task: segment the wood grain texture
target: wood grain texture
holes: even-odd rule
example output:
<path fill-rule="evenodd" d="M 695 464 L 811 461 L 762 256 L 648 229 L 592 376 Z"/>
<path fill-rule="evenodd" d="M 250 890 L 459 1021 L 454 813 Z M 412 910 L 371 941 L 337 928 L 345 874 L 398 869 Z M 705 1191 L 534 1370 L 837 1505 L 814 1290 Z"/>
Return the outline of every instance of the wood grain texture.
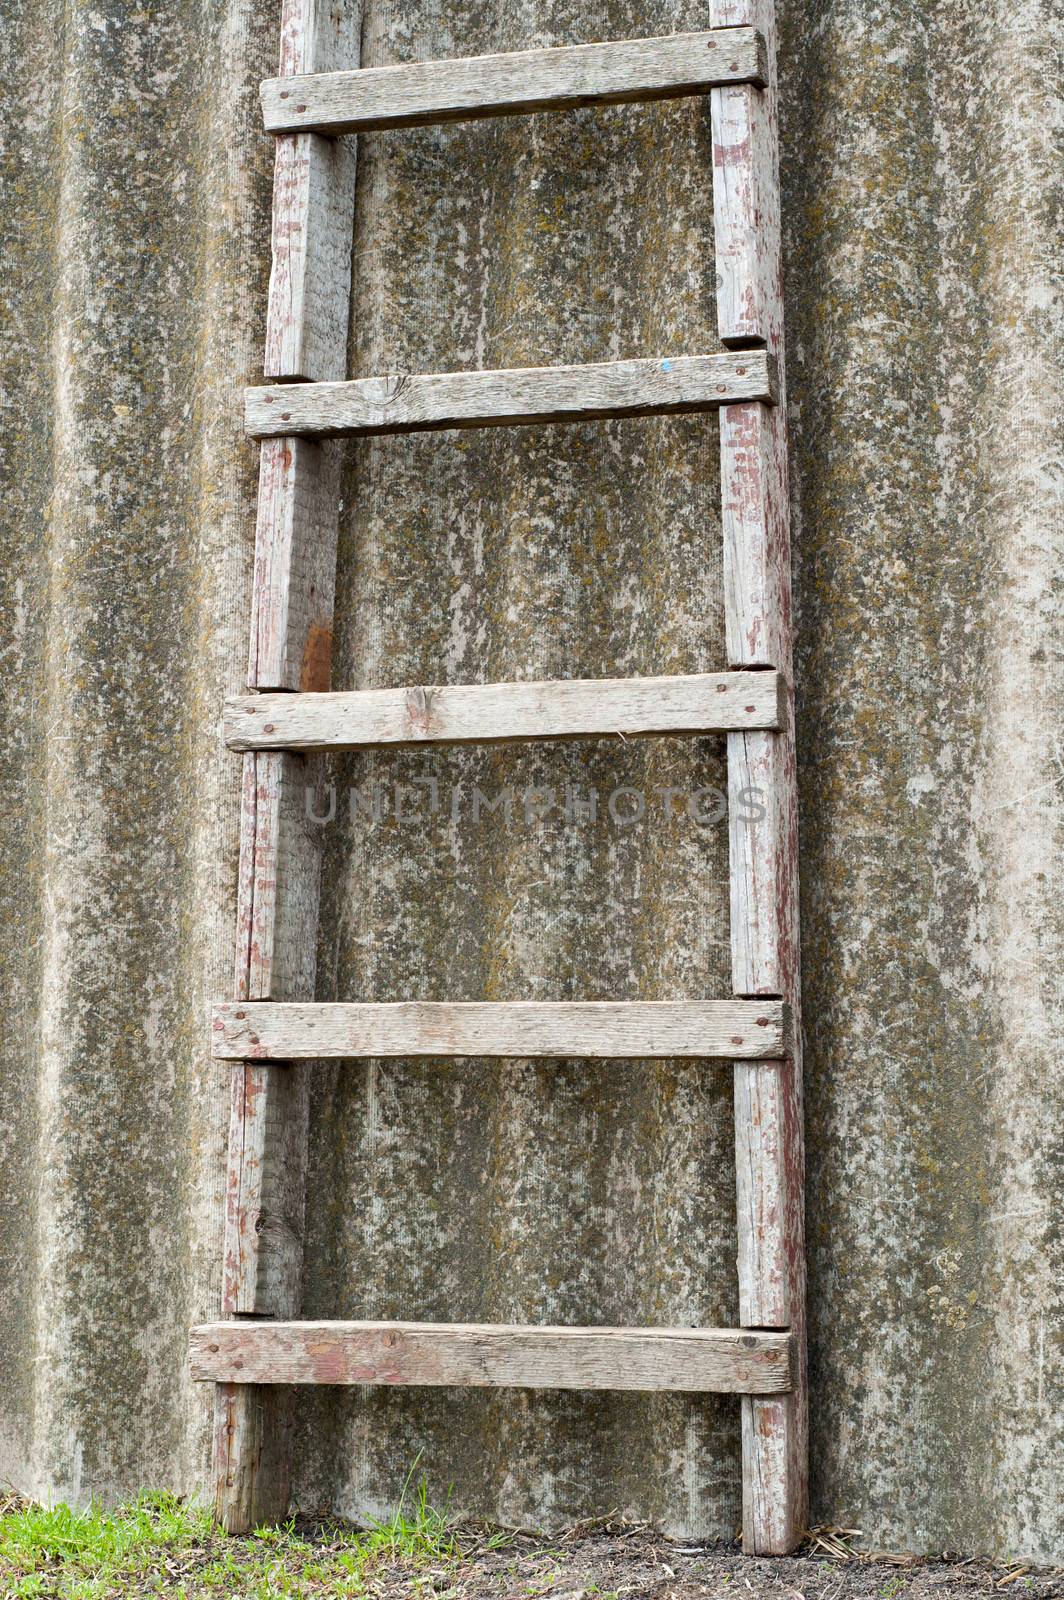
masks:
<path fill-rule="evenodd" d="M 262 446 L 248 683 L 250 687 L 328 689 L 338 506 L 336 448 L 272 438 Z M 232 1072 L 222 1300 L 223 1314 L 296 1315 L 300 1306 L 307 1109 L 304 1067 L 242 1064 Z M 265 375 L 276 378 L 337 379 L 345 375 L 354 180 L 354 147 L 302 134 L 277 140 L 272 231 L 273 258 L 267 312 Z M 309 767 L 302 756 L 249 755 L 244 763 L 235 994 L 239 998 L 310 997 L 314 991 L 320 840 L 307 831 L 301 807 Z M 215 1513 L 234 1534 L 285 1516 L 288 1502 L 291 1406 L 285 1391 L 221 1384 L 216 1391 L 214 1426 Z M 280 74 L 347 70 L 359 66 L 362 0 L 282 0 Z"/>
<path fill-rule="evenodd" d="M 238 884 L 238 943 L 234 992 L 238 999 L 262 1000 L 302 998 L 314 993 L 316 942 L 322 830 L 307 817 L 306 794 L 316 783 L 316 763 L 300 755 L 266 752 L 245 757 L 243 772 L 241 850 Z"/>
<path fill-rule="evenodd" d="M 709 1392 L 759 1394 L 785 1392 L 791 1385 L 791 1339 L 789 1334 L 712 1329 L 569 1327 L 337 1321 L 301 1322 L 216 1323 L 191 1329 L 190 1346 L 193 1379 L 260 1384 L 362 1384 Z"/>
<path fill-rule="evenodd" d="M 215 1512 L 222 1527 L 232 1534 L 248 1533 L 254 1527 L 282 1518 L 287 1510 L 290 1490 L 290 1443 L 294 1404 L 293 1391 L 273 1386 L 218 1383 L 214 1392 L 213 1457 Z"/>
<path fill-rule="evenodd" d="M 785 439 L 780 446 L 778 409 L 758 405 L 727 406 L 720 415 L 723 558 L 727 661 L 736 668 L 785 666 L 789 675 L 792 633 L 789 520 L 786 474 Z"/>
<path fill-rule="evenodd" d="M 261 451 L 248 676 L 248 686 L 254 690 L 323 691 L 330 687 L 341 445 L 284 437 L 262 441 Z"/>
<path fill-rule="evenodd" d="M 355 184 L 355 143 L 306 133 L 278 138 L 276 147 L 272 223 L 272 262 L 268 301 L 264 371 L 267 377 L 321 381 L 342 379 L 345 375 Z M 359 67 L 362 0 L 286 0 L 282 7 L 280 80 L 307 73 L 331 74 Z"/>
<path fill-rule="evenodd" d="M 734 733 L 727 735 L 730 872 L 731 953 L 733 993 L 744 996 L 781 995 L 790 998 L 796 993 L 798 976 L 797 822 L 794 798 L 795 772 L 791 718 L 788 710 L 786 730 L 780 734 Z"/>
<path fill-rule="evenodd" d="M 673 1002 L 581 1002 L 447 1003 L 433 1002 L 293 1004 L 254 1005 L 239 1002 L 217 1006 L 213 1023 L 214 1055 L 221 1060 L 250 1060 L 326 1058 L 453 1057 L 636 1059 L 712 1058 L 768 1060 L 790 1053 L 789 1009 L 779 1001 L 718 1000 Z"/>
<path fill-rule="evenodd" d="M 775 396 L 775 363 L 763 350 L 561 367 L 413 375 L 388 375 L 340 383 L 253 387 L 245 391 L 245 420 L 248 434 L 262 438 L 284 434 L 318 437 L 391 434 L 458 428 L 573 422 L 619 417 L 700 412 L 740 401 L 773 401 Z"/>
<path fill-rule="evenodd" d="M 263 82 L 260 91 L 266 130 L 277 132 L 305 130 L 336 134 L 396 128 L 601 104 L 657 100 L 704 93 L 719 83 L 765 82 L 764 43 L 752 29 L 743 28 L 398 65 Z"/>
<path fill-rule="evenodd" d="M 231 1136 L 227 1187 L 229 1227 L 225 1263 L 226 1305 L 230 1315 L 290 1315 L 299 1302 L 302 1262 L 303 1208 L 301 1139 L 306 1137 L 306 1075 L 302 1066 L 243 1063 L 233 1068 Z"/>
<path fill-rule="evenodd" d="M 802 1108 L 794 1093 L 794 1074 L 791 1062 L 759 1063 L 756 1068 L 736 1062 L 734 1081 L 735 1125 L 744 1127 L 742 1138 L 737 1144 L 737 1196 L 742 1215 L 749 1221 L 738 1237 L 739 1316 L 742 1326 L 784 1328 L 792 1325 L 794 1276 L 791 1254 L 795 1244 L 788 1218 L 802 1196 L 792 1194 L 791 1186 L 796 1175 L 787 1157 L 795 1138 L 794 1122 Z M 765 1182 L 765 1173 L 778 1175 L 774 1183 Z"/>
<path fill-rule="evenodd" d="M 345 376 L 356 166 L 355 143 L 308 133 L 279 137 L 275 156 L 271 275 L 269 289 L 264 374 L 274 379 L 337 380 Z"/>
<path fill-rule="evenodd" d="M 296 1064 L 239 1062 L 232 1070 L 227 1166 L 222 1295 L 222 1315 L 294 1316 L 299 1311 L 302 1268 L 307 1109 L 306 1068 Z M 313 994 L 320 840 L 301 823 L 300 810 L 309 765 L 303 756 L 254 754 L 244 757 L 235 990 L 238 997 Z M 288 1498 L 288 1441 L 291 1425 L 291 1398 L 275 1391 L 220 1385 L 215 1398 L 214 1435 L 215 1509 L 223 1526 L 235 1533 L 286 1514 Z"/>
<path fill-rule="evenodd" d="M 780 678 L 773 673 L 696 675 L 639 679 L 591 680 L 400 688 L 327 694 L 245 696 L 226 702 L 225 741 L 234 750 L 337 750 L 389 744 L 482 743 L 613 735 L 702 734 L 739 728 L 772 729 L 778 726 Z"/>
<path fill-rule="evenodd" d="M 248 687 L 255 689 L 327 689 L 329 684 L 339 491 L 339 455 L 334 447 L 312 448 L 292 439 L 267 441 L 262 446 Z M 267 311 L 265 376 L 281 379 L 342 380 L 346 373 L 355 177 L 354 142 L 302 135 L 279 138 L 276 151 L 272 232 L 272 265 Z M 361 28 L 361 0 L 326 6 L 321 0 L 289 0 L 282 13 L 281 73 L 333 70 L 358 66 Z"/>
<path fill-rule="evenodd" d="M 804 1229 L 804 1138 L 802 1109 L 796 788 L 792 715 L 789 708 L 786 730 L 769 738 L 755 733 L 729 735 L 729 779 L 733 985 L 736 993 L 775 992 L 792 1005 L 796 1033 L 793 1057 L 752 1075 L 741 1062 L 735 1067 L 736 1151 L 741 1313 L 744 1322 L 791 1327 L 796 1342 L 796 1382 L 792 1394 L 770 1398 L 748 1397 L 742 1401 L 744 1547 L 754 1553 L 783 1553 L 795 1548 L 805 1528 L 808 1500 Z M 718 26 L 755 26 L 766 38 L 769 83 L 760 95 L 729 87 L 712 94 L 719 331 L 725 343 L 760 339 L 778 359 L 779 403 L 769 414 L 761 406 L 734 406 L 721 412 L 728 659 L 736 665 L 772 665 L 792 682 L 790 562 L 781 250 L 779 228 L 775 0 L 711 0 L 711 20 Z M 765 814 L 755 825 L 741 821 L 739 798 L 749 788 L 762 793 Z"/>
<path fill-rule="evenodd" d="M 249 1313 L 289 1317 L 299 1311 L 302 1269 L 307 1110 L 306 1069 L 302 1065 L 241 1063 L 233 1067 L 227 1165 L 222 1310 L 227 1317 Z M 304 800 L 307 784 L 313 781 L 313 761 L 299 755 L 265 753 L 244 756 L 238 893 L 235 992 L 238 998 L 304 997 L 314 993 L 321 831 L 307 824 Z M 215 1404 L 215 1505 L 220 1521 L 233 1533 L 283 1516 L 287 1508 L 290 1399 L 281 1393 L 220 1387 Z"/>
<path fill-rule="evenodd" d="M 776 147 L 772 92 L 737 85 L 716 89 L 710 95 L 714 171 L 713 176 L 718 332 L 725 346 L 768 340 L 780 260 L 780 202 L 776 168 Z"/>

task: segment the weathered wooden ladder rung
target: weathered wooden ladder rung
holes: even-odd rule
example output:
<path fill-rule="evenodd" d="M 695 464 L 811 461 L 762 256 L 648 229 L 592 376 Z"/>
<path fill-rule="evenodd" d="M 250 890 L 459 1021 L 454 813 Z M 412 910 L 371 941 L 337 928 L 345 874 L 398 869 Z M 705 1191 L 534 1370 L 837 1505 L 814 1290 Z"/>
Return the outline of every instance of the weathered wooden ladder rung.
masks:
<path fill-rule="evenodd" d="M 192 1378 L 225 1383 L 496 1387 L 702 1392 L 766 1395 L 790 1392 L 793 1385 L 793 1337 L 790 1333 L 718 1329 L 673 1329 L 342 1321 L 308 1322 L 243 1321 L 208 1324 L 191 1330 Z"/>
<path fill-rule="evenodd" d="M 235 999 L 215 1008 L 212 1051 L 232 1072 L 221 1321 L 191 1330 L 192 1376 L 216 1384 L 214 1451 L 217 1513 L 233 1532 L 282 1516 L 288 1507 L 289 1397 L 296 1384 L 467 1385 L 738 1393 L 741 1407 L 744 1545 L 753 1552 L 784 1553 L 802 1536 L 807 1501 L 802 1112 L 789 548 L 773 0 L 710 0 L 711 31 L 361 70 L 361 0 L 282 0 L 280 76 L 261 86 L 265 126 L 277 136 L 264 384 L 244 392 L 246 432 L 262 440 L 248 692 L 226 703 L 225 739 L 244 758 Z M 726 1060 L 734 1073 L 739 1327 L 733 1329 L 558 1327 L 300 1321 L 307 1114 L 307 1060 L 397 1058 L 441 1059 Z M 321 750 L 710 733 L 727 736 L 733 992 L 720 1000 L 317 1004 L 314 985 L 322 835 L 304 810 Z M 719 412 L 727 672 L 649 678 L 420 686 L 331 693 L 331 649 L 339 496 L 338 437 L 707 413 Z M 339 134 L 708 94 L 712 134 L 718 351 L 575 366 L 346 378 L 355 177 L 355 143 Z"/>
<path fill-rule="evenodd" d="M 224 728 L 227 747 L 236 750 L 336 751 L 390 745 L 493 743 L 620 736 L 624 738 L 779 729 L 786 714 L 785 683 L 777 672 L 767 671 L 606 680 L 574 680 L 415 687 L 331 693 L 262 694 L 236 697 L 226 702 Z"/>
<path fill-rule="evenodd" d="M 634 360 L 566 367 L 386 376 L 342 382 L 250 387 L 245 393 L 245 426 L 251 437 L 304 436 L 319 438 L 381 435 L 469 428 L 595 421 L 615 418 L 696 413 L 752 401 L 775 402 L 777 385 L 774 358 L 762 349 L 740 353 Z"/>
<path fill-rule="evenodd" d="M 761 998 L 753 1000 L 654 1002 L 544 1002 L 224 1003 L 214 1009 L 214 1057 L 227 1060 L 282 1061 L 333 1058 L 533 1058 L 777 1060 L 792 1054 L 790 1010 L 784 1001 Z"/>
<path fill-rule="evenodd" d="M 344 71 L 307 74 L 268 80 L 260 87 L 265 126 L 269 132 L 313 132 L 338 135 L 603 104 L 661 100 L 700 94 L 726 84 L 765 84 L 767 73 L 765 40 L 751 27 L 736 27 L 662 37 Z"/>

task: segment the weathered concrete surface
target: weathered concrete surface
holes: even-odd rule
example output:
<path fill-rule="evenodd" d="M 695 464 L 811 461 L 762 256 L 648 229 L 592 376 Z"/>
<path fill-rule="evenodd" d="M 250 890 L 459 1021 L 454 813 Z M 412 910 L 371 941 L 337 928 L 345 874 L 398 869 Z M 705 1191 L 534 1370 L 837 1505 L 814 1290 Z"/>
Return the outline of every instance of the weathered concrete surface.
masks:
<path fill-rule="evenodd" d="M 815 1513 L 897 1546 L 961 1547 L 1064 1560 L 1060 902 L 1061 199 L 1059 65 L 1064 19 L 1058 4 L 786 3 L 781 10 L 789 325 L 797 551 Z M 0 1232 L 0 1474 L 32 1494 L 113 1497 L 147 1482 L 193 1486 L 206 1471 L 206 1406 L 183 1372 L 184 1327 L 217 1309 L 225 1083 L 206 1058 L 206 1007 L 230 982 L 237 769 L 217 748 L 220 700 L 242 682 L 255 458 L 239 438 L 237 392 L 260 362 L 271 147 L 258 133 L 254 86 L 276 58 L 276 8 L 7 0 L 2 50 L 3 598 Z M 727 1322 L 735 1313 L 730 1087 L 718 1068 L 461 1065 L 323 1069 L 313 1112 L 306 1311 L 319 1315 Z M 650 796 L 647 819 L 621 827 L 605 807 L 611 790 L 720 785 L 721 749 L 709 741 L 349 758 L 336 765 L 320 964 L 322 998 L 662 997 L 721 992 L 727 983 L 726 839 Z M 372 442 L 350 450 L 341 551 L 336 685 L 712 669 L 723 664 L 715 435 L 712 421 L 678 420 Z M 351 372 L 587 360 L 714 348 L 706 111 L 696 103 L 367 137 L 361 149 Z M 695 1535 L 731 1530 L 738 1513 L 735 1417 L 728 1402 L 596 1397 L 323 1394 L 305 1399 L 297 1451 L 298 1501 L 359 1515 L 390 1504 L 414 1455 L 464 1504 L 511 1521 L 551 1522 L 617 1506 Z M 366 63 L 706 26 L 709 7 L 689 0 L 368 1 Z M 601 792 L 599 817 L 472 815 L 474 792 L 566 784 Z M 346 815 L 353 786 L 434 779 L 446 814 L 407 823 Z"/>

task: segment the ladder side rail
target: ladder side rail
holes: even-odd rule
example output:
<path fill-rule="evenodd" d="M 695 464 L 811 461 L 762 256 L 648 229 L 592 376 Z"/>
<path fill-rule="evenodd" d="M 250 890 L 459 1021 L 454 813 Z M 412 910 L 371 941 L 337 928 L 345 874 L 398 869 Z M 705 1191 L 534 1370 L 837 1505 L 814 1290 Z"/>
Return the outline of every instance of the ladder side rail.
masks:
<path fill-rule="evenodd" d="M 248 687 L 253 690 L 329 690 L 339 491 L 339 446 L 279 437 L 262 444 Z M 306 1150 L 306 1067 L 245 1062 L 232 1065 L 221 1314 L 227 1318 L 297 1316 L 300 1308 Z M 267 321 L 266 375 L 275 380 L 339 380 L 345 376 L 354 188 L 354 149 L 313 133 L 277 140 L 273 212 L 273 257 Z M 255 1001 L 313 999 L 318 916 L 320 831 L 308 826 L 304 802 L 314 759 L 294 753 L 258 752 L 244 756 L 235 996 Z M 281 1388 L 222 1383 L 216 1387 L 213 1462 L 215 1509 L 221 1523 L 232 1533 L 284 1517 L 288 1501 L 291 1393 Z M 282 0 L 280 69 L 283 75 L 357 67 L 360 54 L 362 0 Z"/>
<path fill-rule="evenodd" d="M 786 727 L 778 734 L 736 732 L 728 735 L 733 993 L 737 996 L 775 995 L 788 1002 L 794 1021 L 794 1052 L 789 1062 L 735 1065 L 735 1118 L 740 1326 L 791 1330 L 795 1343 L 795 1388 L 785 1396 L 742 1398 L 743 1544 L 750 1553 L 779 1554 L 793 1549 L 805 1530 L 808 1502 L 803 1123 L 798 910 L 797 801 L 793 714 L 793 671 L 774 0 L 711 0 L 713 26 L 754 26 L 766 40 L 769 79 L 763 91 L 733 85 L 711 92 L 719 332 L 724 344 L 739 348 L 761 342 L 777 360 L 778 405 L 731 405 L 720 414 L 728 665 L 738 668 L 775 667 L 785 681 Z M 752 822 L 751 792 L 758 797 L 764 815 Z"/>

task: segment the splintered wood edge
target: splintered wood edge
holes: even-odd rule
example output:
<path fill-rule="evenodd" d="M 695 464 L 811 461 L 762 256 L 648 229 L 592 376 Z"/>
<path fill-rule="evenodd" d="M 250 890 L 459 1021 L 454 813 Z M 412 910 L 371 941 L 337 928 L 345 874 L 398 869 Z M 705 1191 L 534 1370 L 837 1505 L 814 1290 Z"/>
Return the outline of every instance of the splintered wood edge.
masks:
<path fill-rule="evenodd" d="M 469 1386 L 777 1394 L 788 1391 L 792 1383 L 792 1338 L 788 1331 L 551 1327 L 380 1322 L 240 1322 L 207 1324 L 190 1330 L 191 1371 L 194 1380 L 254 1384 L 365 1384 L 425 1386 Z"/>

